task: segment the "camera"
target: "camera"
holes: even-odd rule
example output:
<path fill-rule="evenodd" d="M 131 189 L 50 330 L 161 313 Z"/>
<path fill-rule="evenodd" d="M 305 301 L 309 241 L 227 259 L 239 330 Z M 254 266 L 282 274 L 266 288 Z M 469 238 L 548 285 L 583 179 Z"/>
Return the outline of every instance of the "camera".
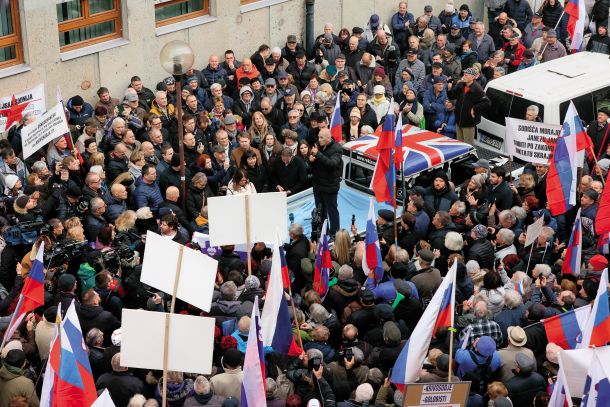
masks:
<path fill-rule="evenodd" d="M 322 220 L 321 212 L 318 208 L 314 208 L 312 211 L 311 218 L 311 240 L 316 242 L 319 240 L 323 221 Z"/>
<path fill-rule="evenodd" d="M 88 243 L 79 241 L 71 241 L 71 242 L 55 244 L 50 250 L 45 252 L 43 258 L 44 265 L 48 268 L 54 268 L 69 262 L 72 259 L 80 257 L 83 253 Z"/>
<path fill-rule="evenodd" d="M 25 245 L 33 245 L 39 235 L 49 235 L 50 231 L 49 227 L 43 221 L 41 217 L 37 217 L 36 220 L 23 222 L 19 222 L 5 230 L 3 234 L 6 243 L 13 246 L 22 244 Z"/>
<path fill-rule="evenodd" d="M 338 351 L 338 359 L 339 363 L 344 363 L 344 359 L 351 362 L 354 355 L 353 352 L 354 351 L 350 348 L 345 348 Z"/>
<path fill-rule="evenodd" d="M 317 371 L 320 367 L 321 363 L 321 358 L 317 358 L 317 357 L 308 360 L 308 369 L 311 370 Z"/>
<path fill-rule="evenodd" d="M 102 251 L 99 260 L 99 264 L 106 270 L 115 275 L 120 273 L 122 267 L 131 267 L 135 259 L 135 255 L 134 251 L 124 244 L 114 246 L 108 250 Z"/>

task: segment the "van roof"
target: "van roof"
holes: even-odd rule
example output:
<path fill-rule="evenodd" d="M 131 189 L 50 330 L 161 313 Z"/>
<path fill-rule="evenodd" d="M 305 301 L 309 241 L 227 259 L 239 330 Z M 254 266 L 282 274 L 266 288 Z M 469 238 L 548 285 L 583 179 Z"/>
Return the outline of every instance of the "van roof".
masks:
<path fill-rule="evenodd" d="M 601 85 L 610 84 L 610 60 L 606 54 L 587 52 L 579 52 L 529 68 L 509 74 L 489 82 L 489 87 L 542 103 L 548 100 L 566 100 L 578 95 L 599 89 Z"/>
<path fill-rule="evenodd" d="M 444 163 L 474 151 L 474 147 L 469 144 L 432 132 L 410 125 L 404 125 L 402 133 L 403 172 L 405 177 L 413 175 L 430 168 L 438 167 Z M 377 144 L 379 137 L 374 135 L 364 136 L 344 144 L 343 150 L 376 161 L 378 157 L 379 153 L 377 149 Z M 372 165 L 376 165 L 373 161 Z"/>

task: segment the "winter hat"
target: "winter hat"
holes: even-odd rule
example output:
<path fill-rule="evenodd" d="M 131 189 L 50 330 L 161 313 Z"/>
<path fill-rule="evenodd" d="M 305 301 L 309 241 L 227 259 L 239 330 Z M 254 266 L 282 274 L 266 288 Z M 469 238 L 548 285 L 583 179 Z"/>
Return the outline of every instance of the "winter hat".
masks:
<path fill-rule="evenodd" d="M 385 93 L 385 87 L 381 85 L 375 85 L 373 89 L 373 93 L 376 95 L 384 95 Z"/>
<path fill-rule="evenodd" d="M 591 199 L 595 201 L 597 200 L 599 196 L 598 192 L 591 188 L 589 188 L 583 192 L 583 195 L 585 195 Z"/>
<path fill-rule="evenodd" d="M 222 404 L 222 407 L 239 407 L 240 404 L 239 403 L 237 399 L 233 397 L 227 397 Z"/>
<path fill-rule="evenodd" d="M 57 313 L 57 306 L 50 306 L 44 311 L 43 315 L 45 320 L 49 322 L 55 322 Z"/>
<path fill-rule="evenodd" d="M 464 70 L 464 74 L 467 74 L 472 76 L 476 76 L 478 73 L 476 69 L 472 67 L 471 67 Z"/>
<path fill-rule="evenodd" d="M 374 391 L 372 387 L 369 383 L 363 383 L 358 386 L 355 391 L 355 400 L 358 404 L 359 403 L 367 402 L 371 400 L 374 394 Z"/>
<path fill-rule="evenodd" d="M 493 403 L 494 407 L 513 407 L 513 404 L 511 400 L 503 396 L 497 396 L 493 401 Z"/>
<path fill-rule="evenodd" d="M 434 179 L 439 178 L 440 178 L 446 183 L 450 182 L 447 174 L 445 171 L 437 171 L 434 176 Z"/>
<path fill-rule="evenodd" d="M 374 308 L 373 312 L 375 317 L 380 321 L 389 321 L 393 320 L 393 311 L 392 307 L 388 304 L 377 304 Z"/>
<path fill-rule="evenodd" d="M 451 3 L 447 3 L 445 7 L 445 12 L 449 14 L 453 14 L 455 12 L 455 8 L 453 4 Z"/>
<path fill-rule="evenodd" d="M 479 354 L 484 357 L 490 357 L 496 349 L 496 343 L 494 339 L 487 335 L 479 337 L 476 347 Z"/>
<path fill-rule="evenodd" d="M 610 159 L 605 158 L 600 160 L 599 160 L 597 164 L 603 171 L 608 171 L 608 170 L 610 167 Z"/>
<path fill-rule="evenodd" d="M 393 211 L 386 209 L 382 209 L 378 210 L 378 216 L 387 222 L 392 222 L 395 220 Z"/>
<path fill-rule="evenodd" d="M 23 350 L 23 348 L 22 343 L 18 340 L 15 339 L 10 341 L 6 343 L 3 349 L 2 348 L 1 356 L 3 359 L 7 357 L 8 353 L 13 350 Z"/>
<path fill-rule="evenodd" d="M 4 359 L 5 364 L 10 366 L 20 368 L 25 364 L 26 356 L 23 350 L 17 349 L 13 349 L 9 351 Z"/>
<path fill-rule="evenodd" d="M 397 292 L 404 296 L 404 297 L 408 299 L 411 297 L 412 293 L 412 289 L 408 282 L 405 281 L 401 279 L 394 279 L 394 286 Z"/>
<path fill-rule="evenodd" d="M 236 368 L 241 365 L 242 361 L 242 358 L 240 353 L 237 349 L 233 348 L 231 348 L 226 350 L 222 359 L 222 363 L 226 366 L 230 368 Z"/>
<path fill-rule="evenodd" d="M 115 346 L 119 346 L 121 345 L 122 333 L 122 329 L 120 328 L 117 329 L 112 332 L 111 337 L 111 343 Z"/>
<path fill-rule="evenodd" d="M 359 109 L 358 107 L 354 107 L 350 112 L 350 117 L 353 116 L 358 116 L 356 117 L 361 118 L 361 114 Z"/>
<path fill-rule="evenodd" d="M 315 399 L 310 399 L 307 403 L 307 407 L 321 407 L 319 400 Z"/>
<path fill-rule="evenodd" d="M 602 255 L 598 254 L 594 255 L 594 257 L 593 255 L 589 261 L 590 266 L 594 269 L 591 271 L 602 271 L 606 268 L 608 267 L 608 262 L 607 258 Z"/>
<path fill-rule="evenodd" d="M 253 95 L 253 91 L 252 91 L 251 87 L 246 85 L 241 88 L 239 92 L 240 94 L 240 98 L 245 92 L 249 92 L 252 96 Z"/>
<path fill-rule="evenodd" d="M 227 125 L 235 124 L 236 122 L 235 116 L 233 115 L 226 115 L 224 119 L 224 124 Z"/>
<path fill-rule="evenodd" d="M 483 225 L 482 224 L 478 224 L 472 228 L 472 232 L 473 232 L 477 239 L 483 239 L 487 237 L 488 232 L 487 228 Z"/>
<path fill-rule="evenodd" d="M 445 354 L 442 354 L 437 358 L 436 363 L 438 369 L 442 371 L 448 372 L 449 368 L 449 355 Z"/>
<path fill-rule="evenodd" d="M 337 74 L 337 69 L 335 65 L 328 65 L 325 69 L 327 74 L 332 77 L 333 76 Z"/>
<path fill-rule="evenodd" d="M 245 278 L 245 289 L 247 290 L 251 290 L 256 289 L 260 287 L 260 280 L 256 277 L 257 276 L 251 275 Z"/>
<path fill-rule="evenodd" d="M 16 184 L 19 180 L 18 176 L 17 176 L 13 174 L 9 174 L 5 176 L 4 180 L 5 186 L 9 189 L 10 189 L 14 188 Z"/>
<path fill-rule="evenodd" d="M 220 348 L 225 351 L 232 348 L 236 348 L 237 346 L 237 341 L 235 337 L 231 336 L 223 336 L 220 341 Z"/>
<path fill-rule="evenodd" d="M 532 368 L 534 365 L 535 361 L 524 353 L 517 353 L 515 357 L 515 361 L 518 366 L 522 369 Z"/>
<path fill-rule="evenodd" d="M 179 154 L 174 154 L 171 159 L 170 165 L 172 166 L 170 167 L 179 167 L 181 163 Z"/>
<path fill-rule="evenodd" d="M 374 69 L 373 76 L 381 76 L 381 77 L 385 76 L 385 70 L 383 66 L 378 66 Z"/>
<path fill-rule="evenodd" d="M 557 37 L 557 33 L 555 29 L 549 29 L 547 33 L 547 38 L 551 37 L 555 37 L 555 38 Z"/>
<path fill-rule="evenodd" d="M 21 209 L 25 209 L 27 204 L 29 200 L 29 196 L 27 195 L 21 195 L 15 200 L 14 205 L 17 207 Z"/>
<path fill-rule="evenodd" d="M 380 18 L 379 17 L 377 14 L 372 14 L 370 18 L 370 24 L 371 28 L 376 28 L 378 27 Z"/>
<path fill-rule="evenodd" d="M 76 278 L 72 275 L 67 273 L 63 273 L 59 279 L 59 288 L 61 292 L 65 292 L 71 290 L 76 282 Z"/>

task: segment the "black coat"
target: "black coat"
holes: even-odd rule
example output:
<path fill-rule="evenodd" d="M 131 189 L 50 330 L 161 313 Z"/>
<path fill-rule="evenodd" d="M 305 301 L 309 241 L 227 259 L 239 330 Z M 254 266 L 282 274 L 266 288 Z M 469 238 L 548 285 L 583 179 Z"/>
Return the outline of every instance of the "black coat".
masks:
<path fill-rule="evenodd" d="M 199 190 L 191 184 L 187 189 L 186 204 L 186 209 L 189 220 L 194 220 L 199 214 L 201 209 L 207 202 L 207 198 L 214 195 L 211 189 L 207 184 L 204 190 Z"/>
<path fill-rule="evenodd" d="M 295 84 L 298 88 L 300 92 L 307 87 L 311 78 L 316 72 L 315 66 L 311 63 L 307 61 L 302 71 L 298 67 L 296 61 L 288 66 L 286 70 L 288 74 L 292 75 Z"/>
<path fill-rule="evenodd" d="M 478 262 L 481 268 L 492 269 L 494 266 L 495 257 L 494 254 L 494 249 L 490 242 L 486 239 L 479 239 L 475 240 L 468 250 L 466 254 L 466 261 L 473 260 Z"/>
<path fill-rule="evenodd" d="M 598 124 L 597 120 L 593 120 L 589 125 L 587 129 L 587 133 L 591 139 L 594 145 L 594 151 L 597 158 L 600 159 L 600 155 L 601 156 L 606 153 L 606 149 L 610 141 L 610 127 L 607 122 L 601 129 Z"/>
<path fill-rule="evenodd" d="M 185 215 L 180 206 L 176 205 L 176 203 L 166 200 L 165 200 L 160 204 L 159 208 L 169 208 L 173 213 L 176 217 L 183 228 L 184 227 L 188 232 L 191 236 L 195 230 Z"/>
<path fill-rule="evenodd" d="M 295 275 L 295 283 L 298 287 L 296 288 L 302 288 L 305 282 L 301 269 L 301 259 L 306 258 L 309 252 L 310 247 L 310 243 L 307 237 L 303 235 L 296 240 L 292 240 L 284 246 L 286 256 L 286 260 L 288 268 Z"/>
<path fill-rule="evenodd" d="M 106 172 L 107 182 L 110 183 L 122 173 L 129 171 L 128 162 L 123 158 L 110 157 L 107 161 L 105 170 Z"/>
<path fill-rule="evenodd" d="M 127 406 L 131 397 L 132 397 L 136 394 L 146 394 L 146 388 L 144 382 L 140 379 L 127 372 L 114 372 L 110 373 L 105 373 L 100 376 L 96 383 L 96 389 L 105 389 L 107 388 L 113 401 L 116 406 Z"/>
<path fill-rule="evenodd" d="M 538 392 L 545 392 L 547 387 L 547 383 L 543 376 L 532 370 L 536 366 L 532 364 L 532 366 L 519 372 L 512 378 L 505 383 L 508 390 L 510 398 L 514 406 L 531 406 L 535 397 Z"/>
<path fill-rule="evenodd" d="M 104 333 L 104 345 L 108 347 L 111 343 L 110 339 L 114 330 L 121 327 L 120 321 L 110 312 L 104 310 L 101 306 L 97 306 L 82 304 L 78 313 L 82 331 L 85 336 L 92 328 L 96 328 L 100 330 Z"/>
<path fill-rule="evenodd" d="M 277 186 L 279 185 L 287 191 L 291 191 L 293 194 L 301 191 L 305 188 L 307 181 L 307 167 L 304 161 L 298 157 L 293 157 L 291 161 L 288 165 L 285 165 L 281 157 L 279 157 L 273 161 L 272 170 L 272 177 L 269 190 L 275 191 Z"/>
<path fill-rule="evenodd" d="M 494 203 L 496 204 L 496 208 L 498 211 L 507 210 L 512 207 L 513 199 L 513 194 L 507 182 L 503 181 L 500 185 L 494 188 L 490 189 L 488 197 L 488 201 L 490 205 Z"/>
<path fill-rule="evenodd" d="M 449 98 L 457 100 L 455 109 L 456 115 L 456 123 L 461 127 L 473 127 L 480 123 L 481 119 L 481 115 L 484 110 L 488 109 L 491 105 L 490 101 L 485 94 L 483 89 L 478 83 L 474 82 L 471 84 L 467 92 L 465 92 L 465 82 L 460 82 L 447 92 Z M 471 114 L 471 109 L 474 109 L 475 117 L 473 118 Z"/>
<path fill-rule="evenodd" d="M 98 235 L 101 229 L 107 225 L 107 222 L 102 218 L 90 214 L 86 219 L 85 232 L 86 237 L 89 242 L 95 242 Z"/>
<path fill-rule="evenodd" d="M 332 139 L 329 144 L 320 148 L 315 157 L 315 161 L 312 163 L 313 173 L 312 181 L 314 189 L 324 193 L 337 193 L 339 189 L 343 166 L 342 159 L 342 149 L 341 145 Z"/>

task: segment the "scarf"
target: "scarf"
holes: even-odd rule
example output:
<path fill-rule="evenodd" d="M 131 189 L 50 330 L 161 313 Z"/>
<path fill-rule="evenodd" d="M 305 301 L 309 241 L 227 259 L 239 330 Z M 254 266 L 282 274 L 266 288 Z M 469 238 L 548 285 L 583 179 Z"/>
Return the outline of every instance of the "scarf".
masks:
<path fill-rule="evenodd" d="M 297 151 L 298 144 L 294 144 L 293 146 L 288 146 L 284 144 L 284 147 L 290 148 L 292 152 L 293 157 L 296 153 L 296 149 Z"/>
<path fill-rule="evenodd" d="M 410 100 L 406 99 L 405 102 L 406 103 L 411 103 L 412 105 L 411 109 L 411 113 L 415 114 L 417 113 L 417 109 L 418 105 L 417 99 Z"/>
<path fill-rule="evenodd" d="M 265 145 L 264 148 L 264 152 L 266 156 L 268 159 L 271 158 L 272 153 L 273 153 L 274 146 L 269 146 Z"/>

